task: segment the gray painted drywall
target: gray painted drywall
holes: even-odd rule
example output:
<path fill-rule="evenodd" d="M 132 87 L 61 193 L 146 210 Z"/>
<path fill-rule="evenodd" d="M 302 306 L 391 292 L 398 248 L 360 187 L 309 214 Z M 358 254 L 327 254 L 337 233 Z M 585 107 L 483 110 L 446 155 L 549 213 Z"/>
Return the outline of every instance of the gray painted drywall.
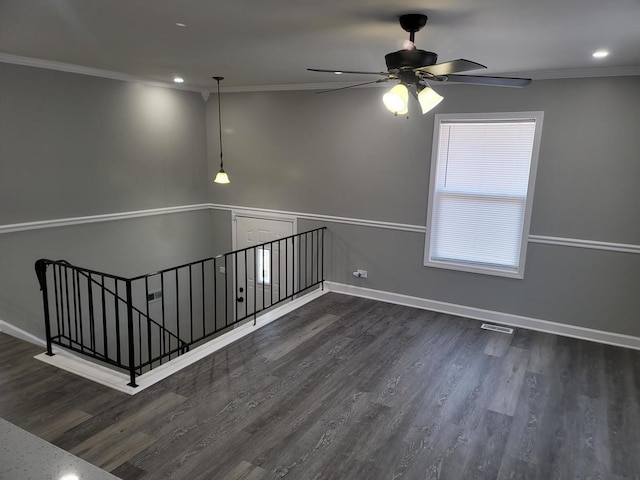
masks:
<path fill-rule="evenodd" d="M 0 63 L 0 224 L 6 224 L 201 203 L 206 201 L 207 168 L 204 162 L 206 153 L 205 104 L 200 94 L 88 76 Z"/>
<path fill-rule="evenodd" d="M 211 221 L 210 212 L 205 210 L 122 220 L 11 233 L 0 235 L 0 319 L 44 339 L 43 306 L 34 269 L 34 262 L 40 257 L 55 260 L 64 259 L 77 266 L 127 277 L 144 274 L 211 256 L 214 248 L 210 241 Z"/>
<path fill-rule="evenodd" d="M 306 212 L 424 225 L 434 114 L 395 119 L 380 105 L 381 89 L 358 89 L 321 95 L 309 91 L 223 94 L 225 166 L 233 182 L 225 187 L 210 183 L 218 166 L 217 102 L 213 95 L 205 105 L 198 94 L 0 63 L 0 224 L 208 202 Z M 541 81 L 524 90 L 449 85 L 438 88 L 446 98 L 436 112 L 466 112 L 544 110 L 545 117 L 531 230 L 532 234 L 640 244 L 640 162 L 636 161 L 640 143 L 634 124 L 640 109 L 632 100 L 640 97 L 640 77 Z M 330 223 L 327 278 L 334 281 L 638 336 L 638 255 L 530 244 L 524 281 L 422 267 L 423 235 Z M 202 211 L 0 235 L 0 318 L 42 338 L 42 310 L 32 263 L 39 257 L 65 258 L 81 265 L 123 275 L 139 274 L 228 251 L 231 244 L 231 219 L 228 211 Z M 370 271 L 366 283 L 349 275 L 357 267 Z M 318 224 L 300 221 L 299 232 Z"/>
<path fill-rule="evenodd" d="M 529 245 L 525 278 L 520 280 L 424 267 L 415 259 L 420 259 L 424 248 L 424 236 L 416 233 L 386 230 L 327 222 L 325 275 L 327 279 L 341 283 L 507 313 L 600 330 L 640 336 L 640 324 L 636 315 L 640 308 L 640 299 L 636 293 L 640 284 L 640 255 L 553 246 L 533 243 Z M 302 231 L 324 224 L 319 222 L 300 220 L 299 226 Z M 358 269 L 368 270 L 368 278 L 354 278 L 351 273 Z"/>
<path fill-rule="evenodd" d="M 90 215 L 115 213 L 207 202 L 205 104 L 200 94 L 95 77 L 0 63 L 0 225 Z M 141 274 L 210 256 L 219 251 L 214 245 L 211 211 L 191 212 L 11 233 L 0 235 L 0 319 L 43 339 L 42 305 L 32 264 L 39 258 L 65 259 L 77 265 L 125 276 Z"/>
<path fill-rule="evenodd" d="M 270 208 L 423 225 L 425 221 L 433 124 L 433 112 L 423 116 L 415 112 L 418 104 L 411 104 L 411 118 L 392 117 L 379 100 L 385 89 L 363 88 L 317 95 L 312 91 L 244 93 L 224 94 L 222 104 L 224 132 L 225 166 L 233 180 L 229 186 L 210 185 L 210 200 L 216 203 Z M 636 125 L 640 109 L 635 99 L 640 98 L 640 76 L 539 81 L 524 89 L 452 85 L 435 87 L 446 97 L 434 113 L 514 111 L 542 110 L 545 114 L 531 229 L 533 234 L 639 244 L 640 238 L 640 193 L 640 163 L 637 159 L 640 146 Z M 216 100 L 213 96 L 207 103 L 210 165 L 215 166 L 218 144 Z"/>
<path fill-rule="evenodd" d="M 229 94 L 222 96 L 226 168 L 233 180 L 227 187 L 210 186 L 210 200 L 215 203 L 241 205 L 424 225 L 427 205 L 433 114 L 419 115 L 413 103 L 410 119 L 391 117 L 379 101 L 384 89 L 368 88 L 318 95 L 308 91 Z M 640 113 L 640 76 L 540 81 L 525 89 L 507 89 L 453 85 L 436 87 L 445 97 L 435 113 L 543 110 L 545 114 L 530 234 L 634 244 L 640 244 L 640 187 L 640 140 L 635 123 Z M 640 299 L 635 292 L 640 284 L 640 256 L 636 255 L 529 243 L 524 280 L 519 280 L 422 267 L 424 235 L 419 234 L 329 223 L 330 250 L 326 279 L 339 282 L 608 331 L 640 336 Z M 209 159 L 217 152 L 216 121 L 210 123 L 216 102 L 208 102 Z M 350 273 L 358 267 L 370 271 L 368 280 L 356 280 Z M 315 222 L 300 222 L 299 231 L 319 225 Z"/>

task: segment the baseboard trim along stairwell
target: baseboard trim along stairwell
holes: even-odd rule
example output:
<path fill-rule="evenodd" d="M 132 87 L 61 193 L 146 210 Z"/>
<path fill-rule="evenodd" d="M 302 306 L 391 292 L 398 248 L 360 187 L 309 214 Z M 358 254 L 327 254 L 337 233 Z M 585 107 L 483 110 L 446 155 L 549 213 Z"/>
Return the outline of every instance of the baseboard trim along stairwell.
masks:
<path fill-rule="evenodd" d="M 27 342 L 40 346 L 46 347 L 46 342 L 38 337 L 27 332 L 21 329 L 14 326 L 6 321 L 0 320 L 0 332 L 5 333 L 9 335 Z"/>
<path fill-rule="evenodd" d="M 49 356 L 45 353 L 39 354 L 35 358 L 51 365 L 121 392 L 133 395 L 138 393 L 209 355 L 250 334 L 304 305 L 326 294 L 329 290 L 325 288 L 324 290 L 318 289 L 273 309 L 257 317 L 256 325 L 251 321 L 241 325 L 222 335 L 142 375 L 135 377 L 138 387 L 134 388 L 129 386 L 129 378 L 128 374 L 105 367 L 73 354 L 61 348 L 54 347 L 54 356 Z"/>
<path fill-rule="evenodd" d="M 517 327 L 610 345 L 640 350 L 640 337 L 592 329 L 512 314 L 471 307 L 384 291 L 333 282 L 325 282 L 325 287 L 333 292 L 376 300 L 454 315 L 482 321 Z"/>

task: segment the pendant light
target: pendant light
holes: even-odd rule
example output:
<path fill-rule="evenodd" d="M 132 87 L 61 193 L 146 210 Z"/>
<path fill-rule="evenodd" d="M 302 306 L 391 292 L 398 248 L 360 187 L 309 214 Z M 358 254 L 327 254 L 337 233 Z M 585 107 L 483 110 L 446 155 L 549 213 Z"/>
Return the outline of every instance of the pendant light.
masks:
<path fill-rule="evenodd" d="M 220 81 L 224 79 L 224 77 L 213 77 L 217 82 L 217 92 L 218 108 L 219 130 L 220 154 L 220 169 L 216 175 L 214 183 L 222 184 L 226 184 L 230 183 L 228 175 L 224 170 L 223 163 L 223 157 L 222 134 L 221 114 L 220 91 Z"/>

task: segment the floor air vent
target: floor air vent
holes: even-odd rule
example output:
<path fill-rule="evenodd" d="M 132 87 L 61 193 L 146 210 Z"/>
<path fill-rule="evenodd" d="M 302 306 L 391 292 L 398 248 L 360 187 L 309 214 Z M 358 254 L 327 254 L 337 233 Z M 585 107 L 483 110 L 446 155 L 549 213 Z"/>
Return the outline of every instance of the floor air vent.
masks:
<path fill-rule="evenodd" d="M 496 325 L 488 324 L 482 324 L 481 328 L 487 330 L 494 331 L 507 334 L 513 334 L 514 329 L 510 328 Z"/>

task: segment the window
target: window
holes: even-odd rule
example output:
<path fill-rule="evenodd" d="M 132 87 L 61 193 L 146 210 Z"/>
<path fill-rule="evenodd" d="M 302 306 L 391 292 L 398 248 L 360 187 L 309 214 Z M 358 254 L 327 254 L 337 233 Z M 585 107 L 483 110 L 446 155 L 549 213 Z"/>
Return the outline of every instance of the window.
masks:
<path fill-rule="evenodd" d="M 259 247 L 258 246 L 256 260 L 257 258 L 257 280 L 259 284 L 270 285 L 271 281 L 270 275 L 271 271 L 271 250 L 267 248 Z"/>
<path fill-rule="evenodd" d="M 523 278 L 526 248 L 543 116 L 543 112 L 524 112 L 518 113 L 436 115 L 434 131 L 424 264 L 430 266 L 519 278 Z"/>

